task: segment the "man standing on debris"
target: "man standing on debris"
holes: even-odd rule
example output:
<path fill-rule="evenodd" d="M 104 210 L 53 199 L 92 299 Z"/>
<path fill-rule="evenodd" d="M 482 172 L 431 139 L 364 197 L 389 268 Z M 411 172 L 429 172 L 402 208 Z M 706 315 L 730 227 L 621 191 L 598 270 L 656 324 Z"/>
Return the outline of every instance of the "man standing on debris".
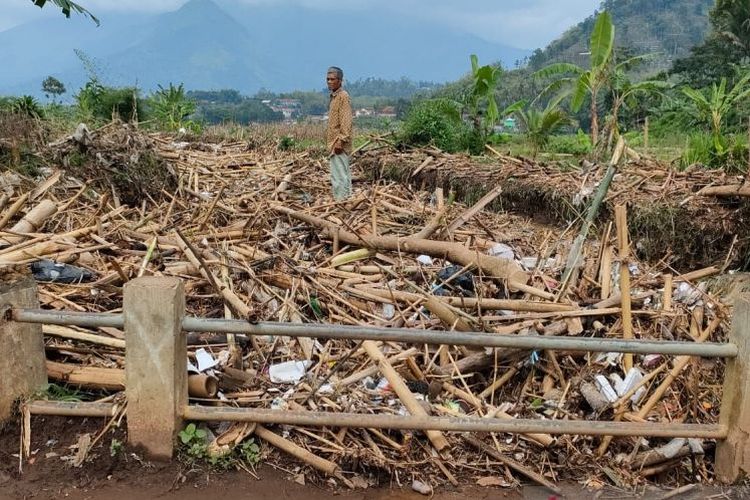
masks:
<path fill-rule="evenodd" d="M 327 132 L 326 136 L 329 158 L 331 181 L 334 197 L 338 202 L 350 197 L 352 191 L 351 174 L 349 159 L 351 153 L 353 116 L 350 98 L 348 92 L 342 88 L 343 72 L 339 67 L 330 67 L 327 72 L 326 80 L 330 95 Z"/>

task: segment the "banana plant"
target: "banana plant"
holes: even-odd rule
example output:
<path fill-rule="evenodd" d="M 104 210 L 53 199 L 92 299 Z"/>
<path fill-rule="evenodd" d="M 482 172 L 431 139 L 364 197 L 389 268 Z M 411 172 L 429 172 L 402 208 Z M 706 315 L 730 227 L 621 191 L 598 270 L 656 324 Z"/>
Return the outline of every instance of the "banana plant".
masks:
<path fill-rule="evenodd" d="M 33 4 L 41 8 L 43 8 L 47 2 L 51 3 L 59 7 L 64 15 L 69 18 L 72 11 L 89 17 L 99 26 L 100 22 L 93 14 L 79 4 L 69 0 L 31 0 Z"/>
<path fill-rule="evenodd" d="M 478 56 L 472 54 L 470 57 L 471 61 L 472 75 L 472 82 L 468 97 L 468 103 L 471 114 L 474 120 L 475 128 L 482 131 L 484 134 L 497 124 L 500 115 L 495 97 L 495 90 L 498 84 L 500 76 L 502 70 L 497 66 L 487 65 L 479 67 Z M 486 107 L 483 120 L 480 117 L 480 108 L 484 103 Z"/>
<path fill-rule="evenodd" d="M 713 83 L 708 96 L 701 91 L 688 87 L 683 87 L 682 92 L 691 102 L 693 106 L 691 111 L 695 118 L 710 125 L 716 151 L 720 153 L 724 150 L 724 144 L 722 132 L 723 122 L 727 114 L 740 102 L 750 96 L 750 70 L 736 82 L 731 90 L 727 92 L 727 78 L 722 78 L 718 85 Z"/>
<path fill-rule="evenodd" d="M 610 143 L 619 136 L 619 114 L 622 109 L 635 105 L 637 96 L 659 95 L 663 95 L 663 91 L 671 88 L 671 83 L 661 80 L 646 80 L 634 83 L 627 77 L 627 70 L 634 62 L 649 56 L 636 56 L 616 65 L 613 71 L 611 82 L 611 91 L 612 101 L 608 127 L 610 131 Z"/>
<path fill-rule="evenodd" d="M 598 15 L 590 39 L 590 70 L 571 63 L 554 63 L 536 72 L 534 76 L 540 78 L 560 77 L 548 86 L 542 93 L 543 94 L 572 85 L 571 109 L 576 112 L 581 108 L 588 94 L 590 98 L 591 130 L 592 144 L 597 144 L 599 132 L 598 113 L 598 99 L 600 92 L 607 84 L 611 75 L 615 30 L 610 14 L 605 11 Z"/>

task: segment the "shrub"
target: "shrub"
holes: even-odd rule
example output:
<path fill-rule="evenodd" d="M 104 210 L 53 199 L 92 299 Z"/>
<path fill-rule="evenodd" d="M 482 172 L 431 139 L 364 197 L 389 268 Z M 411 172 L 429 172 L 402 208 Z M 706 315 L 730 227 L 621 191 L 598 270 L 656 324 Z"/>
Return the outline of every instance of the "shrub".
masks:
<path fill-rule="evenodd" d="M 721 168 L 731 173 L 747 173 L 748 151 L 748 146 L 743 135 L 736 135 L 720 136 L 717 140 L 713 135 L 706 133 L 697 133 L 689 136 L 686 142 L 685 150 L 680 159 L 680 168 L 684 169 L 696 164 L 702 165 L 713 168 Z"/>
<path fill-rule="evenodd" d="M 576 135 L 560 135 L 552 136 L 550 139 L 546 149 L 548 152 L 565 154 L 582 155 L 590 154 L 592 148 L 590 136 L 579 129 Z"/>
<path fill-rule="evenodd" d="M 96 78 L 91 78 L 79 92 L 74 96 L 78 106 L 80 117 L 85 120 L 95 120 L 108 121 L 115 117 L 127 122 L 136 120 L 144 117 L 144 110 L 136 88 L 132 87 L 117 88 L 104 86 Z"/>
<path fill-rule="evenodd" d="M 401 142 L 410 145 L 422 146 L 431 144 L 447 152 L 454 152 L 467 149 L 467 142 L 471 141 L 472 131 L 462 122 L 459 105 L 452 101 L 444 99 L 435 99 L 420 102 L 413 106 L 409 112 L 403 125 L 401 136 Z"/>

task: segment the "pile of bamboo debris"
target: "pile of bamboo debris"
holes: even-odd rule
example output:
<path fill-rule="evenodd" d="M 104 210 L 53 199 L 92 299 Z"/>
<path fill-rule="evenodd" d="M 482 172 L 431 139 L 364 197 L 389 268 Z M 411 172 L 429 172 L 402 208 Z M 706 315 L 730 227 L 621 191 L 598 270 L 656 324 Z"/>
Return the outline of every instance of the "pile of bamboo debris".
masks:
<path fill-rule="evenodd" d="M 639 254 L 644 260 L 659 260 L 666 257 L 676 267 L 687 270 L 723 259 L 730 248 L 729 257 L 733 263 L 741 264 L 750 247 L 749 243 L 736 236 L 750 230 L 748 223 L 750 189 L 742 176 L 729 174 L 723 170 L 710 170 L 698 165 L 679 171 L 671 166 L 631 151 L 631 160 L 619 170 L 605 199 L 599 222 L 605 223 L 613 217 L 615 205 L 630 203 L 629 228 Z M 577 219 L 602 180 L 604 169 L 585 160 L 574 164 L 569 160 L 539 162 L 526 158 L 514 158 L 488 146 L 488 153 L 494 161 L 464 155 L 448 154 L 428 148 L 403 152 L 376 150 L 367 153 L 359 160 L 364 170 L 374 177 L 406 182 L 421 189 L 433 190 L 437 187 L 455 191 L 457 198 L 470 204 L 501 183 L 503 190 L 490 207 L 496 210 L 512 210 L 540 220 L 566 224 Z"/>
<path fill-rule="evenodd" d="M 583 420 L 595 419 L 713 423 L 717 420 L 723 366 L 720 361 L 676 357 L 470 349 L 439 345 L 440 330 L 484 331 L 504 335 L 556 335 L 721 341 L 729 320 L 728 310 L 697 281 L 719 271 L 714 267 L 676 276 L 662 264 L 639 262 L 630 256 L 624 214 L 603 230 L 600 240 L 586 242 L 579 279 L 561 288 L 560 277 L 574 233 L 537 225 L 520 217 L 481 210 L 500 192 L 493 190 L 472 207 L 451 203 L 448 193 L 415 191 L 398 184 L 355 181 L 355 195 L 344 204 L 331 201 L 324 159 L 235 143 L 201 144 L 155 135 L 131 144 L 148 144 L 177 174 L 176 188 L 149 192 L 138 206 L 119 205 L 116 186 L 104 190 L 56 169 L 34 182 L 7 172 L 0 177 L 0 265 L 8 267 L 48 260 L 77 266 L 56 271 L 86 270 L 94 276 L 88 281 L 40 283 L 42 307 L 77 311 L 120 312 L 123 283 L 142 275 L 178 276 L 186 281 L 188 314 L 209 317 L 237 317 L 251 320 L 415 328 L 435 331 L 435 345 L 430 345 L 189 334 L 190 360 L 200 374 L 190 376 L 191 399 L 203 404 L 338 412 Z M 374 483 L 384 473 L 400 484 L 418 480 L 422 486 L 473 481 L 488 485 L 514 485 L 529 479 L 542 484 L 564 479 L 631 486 L 661 474 L 665 482 L 712 480 L 712 464 L 702 456 L 713 444 L 701 441 L 537 435 L 482 435 L 366 429 L 242 426 L 212 430 L 229 433 L 219 443 L 236 442 L 252 431 L 266 443 L 264 461 L 282 464 L 289 458 L 272 450 L 289 452 L 304 463 L 301 476 L 315 468 L 356 487 Z M 93 330 L 45 325 L 49 378 L 89 390 L 117 392 L 123 389 L 124 335 L 114 327 Z M 114 127 L 92 132 L 87 140 L 106 142 Z"/>

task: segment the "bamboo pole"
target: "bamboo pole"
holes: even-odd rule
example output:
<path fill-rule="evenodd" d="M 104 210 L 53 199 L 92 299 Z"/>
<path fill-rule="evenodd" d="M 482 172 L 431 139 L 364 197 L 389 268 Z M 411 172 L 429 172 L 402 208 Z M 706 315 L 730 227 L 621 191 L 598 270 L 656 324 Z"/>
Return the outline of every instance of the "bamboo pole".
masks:
<path fill-rule="evenodd" d="M 618 246 L 620 262 L 620 283 L 622 316 L 623 334 L 623 339 L 633 339 L 633 332 L 631 306 L 630 276 L 629 263 L 629 249 L 626 206 L 622 205 L 617 205 L 615 209 L 616 228 L 618 237 Z M 633 366 L 633 355 L 629 353 L 624 355 L 624 371 L 627 373 Z"/>
<path fill-rule="evenodd" d="M 379 372 L 387 379 L 394 391 L 412 416 L 426 417 L 427 413 L 406 385 L 401 377 L 391 365 L 380 350 L 375 342 L 371 341 L 364 341 L 363 346 L 371 359 L 377 363 Z M 441 433 L 437 431 L 427 431 L 426 433 L 435 448 L 439 452 L 448 447 L 449 443 Z"/>
<path fill-rule="evenodd" d="M 276 206 L 271 209 L 322 229 L 324 236 L 330 237 L 338 231 L 340 241 L 350 244 L 381 250 L 389 250 L 405 252 L 415 254 L 425 254 L 433 257 L 446 258 L 453 262 L 459 263 L 465 266 L 470 265 L 475 265 L 483 270 L 488 277 L 508 280 L 512 286 L 516 283 L 525 285 L 529 277 L 515 262 L 471 251 L 466 248 L 461 244 L 424 239 L 410 238 L 403 238 L 392 236 L 363 236 L 342 230 L 335 224 L 311 215 L 298 212 L 283 206 Z"/>

